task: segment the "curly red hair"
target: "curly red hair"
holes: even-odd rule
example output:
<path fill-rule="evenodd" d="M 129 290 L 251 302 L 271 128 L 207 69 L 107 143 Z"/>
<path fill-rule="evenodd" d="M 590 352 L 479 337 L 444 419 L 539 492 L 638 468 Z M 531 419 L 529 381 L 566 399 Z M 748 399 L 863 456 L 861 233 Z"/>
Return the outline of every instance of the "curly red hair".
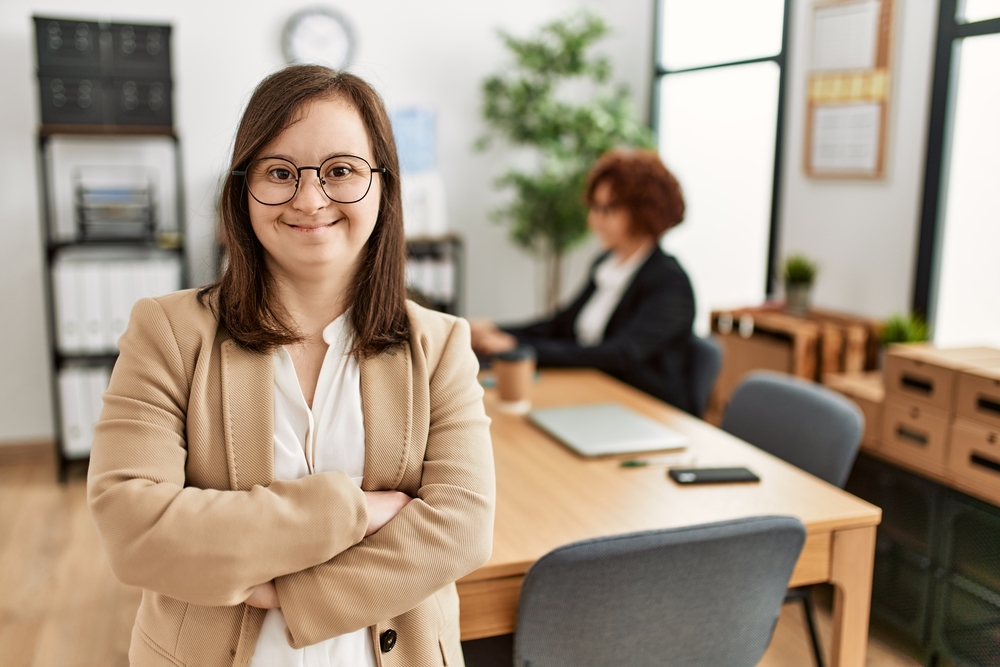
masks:
<path fill-rule="evenodd" d="M 646 235 L 656 238 L 684 220 L 685 204 L 680 184 L 654 151 L 638 149 L 633 150 L 617 149 L 605 153 L 596 162 L 589 172 L 586 183 L 584 198 L 588 206 L 593 205 L 593 198 L 596 187 L 605 181 L 610 187 L 614 203 L 628 210 L 632 234 Z"/>

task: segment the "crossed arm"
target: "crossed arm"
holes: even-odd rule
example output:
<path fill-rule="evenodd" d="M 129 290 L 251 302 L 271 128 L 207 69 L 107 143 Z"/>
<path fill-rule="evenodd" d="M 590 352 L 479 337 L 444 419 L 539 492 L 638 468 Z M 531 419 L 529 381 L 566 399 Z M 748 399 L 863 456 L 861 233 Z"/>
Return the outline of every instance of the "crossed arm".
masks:
<path fill-rule="evenodd" d="M 377 491 L 373 492 L 364 492 L 368 521 L 365 537 L 372 535 L 380 529 L 400 512 L 412 499 L 404 493 L 397 491 Z M 268 581 L 255 587 L 244 603 L 250 606 L 263 609 L 280 608 L 280 603 L 275 586 L 273 581 Z"/>
<path fill-rule="evenodd" d="M 398 615 L 487 560 L 491 549 L 494 491 L 491 449 L 466 323 L 456 323 L 430 387 L 430 425 L 420 489 L 412 501 L 395 491 L 366 496 L 344 473 L 322 473 L 241 491 L 195 488 L 186 484 L 189 373 L 165 313 L 157 302 L 145 299 L 135 308 L 129 330 L 120 341 L 121 352 L 95 435 L 88 491 L 90 505 L 112 567 L 119 580 L 200 606 L 232 606 L 250 599 L 261 582 L 273 581 L 296 646 L 306 645 Z"/>

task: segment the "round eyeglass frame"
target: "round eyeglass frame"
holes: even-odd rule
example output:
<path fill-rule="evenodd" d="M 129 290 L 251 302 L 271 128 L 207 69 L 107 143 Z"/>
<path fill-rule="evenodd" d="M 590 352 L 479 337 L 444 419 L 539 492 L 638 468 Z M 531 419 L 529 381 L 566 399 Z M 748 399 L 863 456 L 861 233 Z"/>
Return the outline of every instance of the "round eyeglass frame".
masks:
<path fill-rule="evenodd" d="M 232 176 L 242 176 L 245 180 L 247 191 L 259 204 L 270 206 L 277 206 L 285 204 L 293 200 L 298 193 L 302 172 L 306 170 L 315 170 L 320 184 L 320 189 L 329 200 L 341 204 L 351 204 L 356 203 L 364 199 L 370 191 L 371 186 L 375 173 L 384 174 L 388 171 L 385 167 L 373 167 L 366 159 L 356 155 L 348 154 L 339 154 L 328 157 L 319 166 L 298 166 L 293 162 L 284 158 L 259 158 L 248 163 L 246 169 L 231 171 Z M 295 188 L 290 197 L 282 202 L 274 203 L 264 202 L 253 193 L 248 181 L 249 166 L 263 159 L 279 159 L 286 162 L 294 168 L 296 172 Z M 364 193 L 359 198 L 349 201 L 343 201 L 332 198 L 324 187 L 326 183 L 321 174 L 322 167 L 331 160 L 344 157 L 354 158 L 364 162 L 369 168 L 369 183 Z"/>

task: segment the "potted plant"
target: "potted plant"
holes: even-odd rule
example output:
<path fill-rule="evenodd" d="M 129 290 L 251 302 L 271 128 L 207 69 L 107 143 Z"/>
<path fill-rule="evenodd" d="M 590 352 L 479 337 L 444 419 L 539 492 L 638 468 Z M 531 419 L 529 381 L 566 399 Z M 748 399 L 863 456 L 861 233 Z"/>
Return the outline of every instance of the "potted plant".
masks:
<path fill-rule="evenodd" d="M 603 19 L 586 12 L 544 25 L 536 35 L 522 40 L 500 30 L 499 35 L 514 58 L 514 64 L 487 78 L 482 85 L 483 102 L 482 113 L 488 127 L 486 134 L 476 142 L 480 151 L 490 146 L 493 140 L 501 139 L 510 146 L 531 149 L 537 159 L 535 170 L 509 169 L 495 181 L 498 188 L 512 191 L 513 196 L 507 205 L 493 212 L 493 219 L 508 225 L 513 243 L 544 258 L 546 271 L 546 309 L 555 310 L 559 298 L 563 256 L 587 236 L 587 211 L 582 198 L 587 171 L 601 154 L 615 147 L 653 147 L 652 132 L 636 119 L 627 87 L 611 85 L 611 66 L 607 58 L 591 55 L 591 47 L 610 31 Z M 573 84 L 572 98 L 565 94 L 566 84 Z"/>
<path fill-rule="evenodd" d="M 892 315 L 884 322 L 880 336 L 881 347 L 878 352 L 878 367 L 882 368 L 886 349 L 891 345 L 899 343 L 921 343 L 929 340 L 929 330 L 925 320 L 918 313 L 912 313 L 905 315 L 897 313 Z"/>
<path fill-rule="evenodd" d="M 919 314 L 913 313 L 906 315 L 896 313 L 889 317 L 885 322 L 881 331 L 880 340 L 882 347 L 886 348 L 894 343 L 909 343 L 926 342 L 929 338 L 929 331 L 926 322 Z"/>
<path fill-rule="evenodd" d="M 784 266 L 784 281 L 786 310 L 797 315 L 807 315 L 810 307 L 812 287 L 818 270 L 816 263 L 801 254 L 795 254 L 786 258 Z"/>

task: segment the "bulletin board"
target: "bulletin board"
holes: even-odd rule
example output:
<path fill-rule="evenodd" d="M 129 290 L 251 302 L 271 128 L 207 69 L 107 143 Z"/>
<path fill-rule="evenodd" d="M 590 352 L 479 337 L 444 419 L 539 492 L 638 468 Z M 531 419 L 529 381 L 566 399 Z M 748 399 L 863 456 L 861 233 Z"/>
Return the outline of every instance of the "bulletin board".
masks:
<path fill-rule="evenodd" d="M 891 81 L 891 58 L 895 0 L 820 0 L 812 6 L 812 48 L 807 93 L 804 168 L 807 175 L 817 178 L 877 179 L 885 176 Z"/>

